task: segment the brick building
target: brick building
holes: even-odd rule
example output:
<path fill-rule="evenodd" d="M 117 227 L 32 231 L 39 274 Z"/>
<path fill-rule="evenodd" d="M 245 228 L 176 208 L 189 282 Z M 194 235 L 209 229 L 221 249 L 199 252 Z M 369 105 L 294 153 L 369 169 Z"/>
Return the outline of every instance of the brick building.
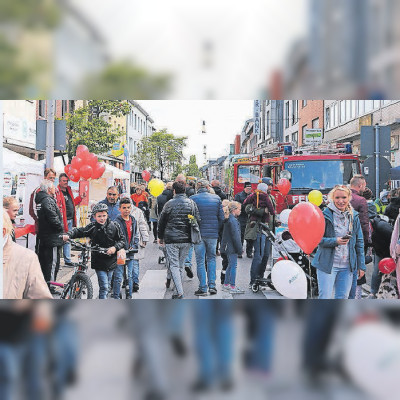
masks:
<path fill-rule="evenodd" d="M 303 144 L 305 131 L 307 129 L 324 128 L 324 100 L 299 100 L 298 111 L 298 119 L 299 117 L 298 128 L 299 132 L 298 139 L 298 145 L 300 146 Z"/>

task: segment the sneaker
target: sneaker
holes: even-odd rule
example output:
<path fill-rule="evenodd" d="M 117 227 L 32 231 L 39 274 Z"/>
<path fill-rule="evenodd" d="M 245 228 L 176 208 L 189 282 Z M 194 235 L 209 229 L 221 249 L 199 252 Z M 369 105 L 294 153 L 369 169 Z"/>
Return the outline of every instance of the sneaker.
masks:
<path fill-rule="evenodd" d="M 221 271 L 221 277 L 220 275 L 221 284 L 224 284 L 225 280 L 226 273 L 224 272 L 226 271 Z"/>
<path fill-rule="evenodd" d="M 158 241 L 157 239 L 153 239 L 155 240 L 152 242 L 156 244 Z"/>
<path fill-rule="evenodd" d="M 374 294 L 372 293 L 368 295 L 367 299 L 377 299 L 377 296 Z"/>
<path fill-rule="evenodd" d="M 243 294 L 246 292 L 242 289 L 240 289 L 240 288 L 236 286 L 236 287 L 230 289 L 230 293 L 233 294 Z"/>
<path fill-rule="evenodd" d="M 64 262 L 64 266 L 67 267 L 74 267 L 74 263 L 70 262 Z"/>
<path fill-rule="evenodd" d="M 244 255 L 240 254 L 239 253 L 238 258 L 242 259 L 244 257 L 242 256 Z"/>
<path fill-rule="evenodd" d="M 190 266 L 185 266 L 185 268 L 186 274 L 188 278 L 192 279 L 194 276 L 192 269 Z"/>
<path fill-rule="evenodd" d="M 133 283 L 132 289 L 133 287 L 133 292 L 138 292 L 139 290 L 139 284 L 137 283 Z"/>
<path fill-rule="evenodd" d="M 217 289 L 213 287 L 208 289 L 210 290 L 209 291 L 210 295 L 216 295 L 217 293 Z"/>
<path fill-rule="evenodd" d="M 59 269 L 59 271 L 63 270 L 63 268 L 60 264 Z"/>
<path fill-rule="evenodd" d="M 200 289 L 199 289 L 195 291 L 194 295 L 197 296 L 207 296 L 207 291 L 204 291 Z"/>
<path fill-rule="evenodd" d="M 253 258 L 253 254 L 247 254 L 247 258 L 251 258 L 249 259 Z"/>
<path fill-rule="evenodd" d="M 169 278 L 167 278 L 166 283 L 166 288 L 169 289 L 171 284 L 171 279 Z"/>
<path fill-rule="evenodd" d="M 173 296 L 172 294 L 172 299 L 183 299 L 183 295 L 175 294 Z"/>
<path fill-rule="evenodd" d="M 229 292 L 231 288 L 230 289 L 230 285 L 225 285 L 225 283 L 222 287 L 223 292 L 224 291 L 228 291 Z"/>
<path fill-rule="evenodd" d="M 61 292 L 55 288 L 53 287 L 50 288 L 50 293 L 53 295 L 61 295 Z"/>
<path fill-rule="evenodd" d="M 126 299 L 132 299 L 132 296 L 128 295 L 127 294 Z"/>

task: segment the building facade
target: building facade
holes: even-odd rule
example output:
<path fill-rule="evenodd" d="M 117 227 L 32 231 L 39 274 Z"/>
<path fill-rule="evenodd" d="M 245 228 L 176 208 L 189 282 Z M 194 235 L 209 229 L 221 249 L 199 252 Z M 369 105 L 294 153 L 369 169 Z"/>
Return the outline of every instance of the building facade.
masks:
<path fill-rule="evenodd" d="M 299 104 L 300 100 L 284 100 L 284 107 L 283 130 L 283 141 L 287 143 L 290 142 L 295 146 L 297 146 L 299 142 Z"/>
<path fill-rule="evenodd" d="M 298 144 L 299 146 L 303 145 L 304 141 L 305 133 L 306 129 L 316 129 L 324 127 L 324 100 L 299 100 L 299 113 L 298 132 L 299 130 L 298 139 Z"/>

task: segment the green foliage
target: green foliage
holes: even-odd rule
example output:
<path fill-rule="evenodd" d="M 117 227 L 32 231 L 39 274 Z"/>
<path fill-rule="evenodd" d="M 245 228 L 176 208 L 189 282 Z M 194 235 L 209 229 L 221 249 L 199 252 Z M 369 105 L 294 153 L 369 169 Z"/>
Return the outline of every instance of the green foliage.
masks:
<path fill-rule="evenodd" d="M 102 101 L 89 101 L 88 105 L 84 107 L 76 109 L 73 114 L 69 114 L 66 118 L 67 122 L 67 150 L 69 162 L 75 154 L 77 146 L 82 143 L 87 146 L 90 152 L 97 154 L 103 154 L 109 151 L 117 140 L 127 133 L 119 128 L 113 128 L 106 120 L 101 117 L 103 115 L 113 115 L 118 117 L 128 114 L 131 106 L 129 103 L 118 100 L 114 101 L 104 100 Z M 92 113 L 95 108 L 96 112 Z"/>
<path fill-rule="evenodd" d="M 185 171 L 183 166 L 179 163 L 175 165 L 172 175 L 172 180 L 175 180 L 178 175 L 181 174 L 185 174 Z"/>
<path fill-rule="evenodd" d="M 148 169 L 161 172 L 161 178 L 163 178 L 164 174 L 178 167 L 176 166 L 182 164 L 183 156 L 183 149 L 185 149 L 187 137 L 176 137 L 172 134 L 167 132 L 165 129 L 159 132 L 154 132 L 151 136 L 142 138 L 142 139 L 138 144 L 138 151 L 134 158 L 134 162 L 138 165 L 141 170 Z"/>
<path fill-rule="evenodd" d="M 200 177 L 200 173 L 199 168 L 197 164 L 196 155 L 191 155 L 189 160 L 189 164 L 186 166 L 185 167 L 185 173 L 187 176 Z"/>
<path fill-rule="evenodd" d="M 92 75 L 86 78 L 83 85 L 85 97 L 94 98 L 125 98 L 148 99 L 160 99 L 164 97 L 169 90 L 170 77 L 167 75 L 155 75 L 146 69 L 127 61 L 123 61 L 109 65 L 97 75 Z"/>

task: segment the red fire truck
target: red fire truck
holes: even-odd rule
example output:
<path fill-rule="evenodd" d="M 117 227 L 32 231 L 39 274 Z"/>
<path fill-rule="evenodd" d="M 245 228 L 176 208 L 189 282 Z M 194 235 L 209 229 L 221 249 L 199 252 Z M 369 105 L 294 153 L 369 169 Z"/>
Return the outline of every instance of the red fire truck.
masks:
<path fill-rule="evenodd" d="M 310 191 L 315 189 L 321 191 L 325 196 L 336 184 L 348 184 L 353 175 L 361 173 L 359 157 L 351 153 L 351 145 L 339 143 L 331 145 L 322 145 L 318 147 L 300 148 L 294 151 L 292 146 L 287 143 L 278 144 L 275 151 L 271 150 L 263 156 L 238 158 L 234 164 L 234 195 L 242 191 L 246 182 L 251 182 L 254 191 L 262 177 L 271 177 L 275 186 L 280 178 L 288 178 L 291 183 L 291 190 L 285 198 L 274 185 L 272 192 L 277 202 L 277 214 L 286 208 L 290 208 L 299 202 L 307 201 L 307 196 Z"/>

